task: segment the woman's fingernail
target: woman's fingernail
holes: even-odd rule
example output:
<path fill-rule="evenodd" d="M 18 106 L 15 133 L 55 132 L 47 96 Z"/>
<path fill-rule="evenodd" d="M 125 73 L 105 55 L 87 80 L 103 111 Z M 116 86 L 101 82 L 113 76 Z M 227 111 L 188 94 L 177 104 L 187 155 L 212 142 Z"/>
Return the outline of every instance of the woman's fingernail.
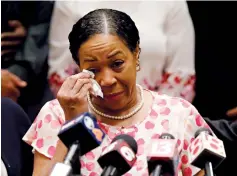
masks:
<path fill-rule="evenodd" d="M 21 84 L 22 86 L 26 86 L 28 84 L 24 81 L 22 81 Z"/>

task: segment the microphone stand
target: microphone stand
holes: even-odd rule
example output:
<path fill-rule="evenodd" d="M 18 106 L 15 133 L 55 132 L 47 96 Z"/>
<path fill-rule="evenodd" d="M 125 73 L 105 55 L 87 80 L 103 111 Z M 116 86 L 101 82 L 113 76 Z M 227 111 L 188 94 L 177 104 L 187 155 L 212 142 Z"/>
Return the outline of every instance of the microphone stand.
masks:
<path fill-rule="evenodd" d="M 161 165 L 157 165 L 154 170 L 150 175 L 151 176 L 160 176 L 161 174 L 161 170 L 162 166 Z"/>
<path fill-rule="evenodd" d="M 119 174 L 117 168 L 115 168 L 115 167 L 110 165 L 110 166 L 105 167 L 101 175 L 102 176 L 121 176 L 121 174 Z"/>
<path fill-rule="evenodd" d="M 68 152 L 65 158 L 63 163 L 57 163 L 53 169 L 50 175 L 51 176 L 80 176 L 80 170 L 81 166 L 79 161 L 80 151 L 80 145 L 79 141 L 75 141 L 70 147 Z"/>
<path fill-rule="evenodd" d="M 208 162 L 205 163 L 205 176 L 214 176 L 213 168 L 212 167 L 212 163 L 208 161 Z"/>

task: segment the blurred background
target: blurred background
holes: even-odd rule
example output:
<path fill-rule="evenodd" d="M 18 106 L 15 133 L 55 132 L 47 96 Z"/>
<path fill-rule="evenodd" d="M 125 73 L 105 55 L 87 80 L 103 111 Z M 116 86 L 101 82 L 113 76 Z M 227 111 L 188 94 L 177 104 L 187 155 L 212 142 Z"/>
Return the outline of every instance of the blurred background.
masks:
<path fill-rule="evenodd" d="M 231 1 L 215 1 L 188 1 L 189 10 L 194 24 L 196 41 L 195 42 L 195 56 L 196 82 L 196 97 L 193 103 L 203 116 L 207 116 L 218 119 L 219 118 L 226 118 L 226 111 L 236 106 L 237 92 L 237 84 L 236 77 L 237 73 L 236 66 L 236 51 L 237 29 L 235 17 L 237 12 L 235 10 L 237 6 L 237 2 Z"/>

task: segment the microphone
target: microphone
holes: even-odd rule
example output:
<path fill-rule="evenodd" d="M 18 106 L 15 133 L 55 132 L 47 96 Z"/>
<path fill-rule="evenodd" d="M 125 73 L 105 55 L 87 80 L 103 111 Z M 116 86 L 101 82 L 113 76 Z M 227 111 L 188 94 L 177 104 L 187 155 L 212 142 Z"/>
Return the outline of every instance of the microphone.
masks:
<path fill-rule="evenodd" d="M 62 126 L 60 132 L 59 130 L 58 136 L 65 145 L 69 150 L 65 158 L 63 163 L 57 163 L 51 173 L 51 176 L 67 176 L 72 174 L 80 174 L 80 166 L 79 157 L 87 153 L 97 147 L 101 144 L 106 134 L 102 131 L 97 123 L 95 116 L 93 114 L 86 112 L 75 118 L 67 122 Z"/>
<path fill-rule="evenodd" d="M 173 176 L 177 173 L 179 158 L 177 146 L 177 140 L 175 140 L 174 136 L 168 133 L 163 133 L 158 140 L 152 140 L 150 149 L 147 158 L 148 156 L 148 170 L 150 174 L 150 176 L 159 176 L 164 174 Z"/>
<path fill-rule="evenodd" d="M 136 161 L 137 145 L 137 144 L 133 137 L 130 136 L 125 134 L 123 134 L 115 137 L 112 142 L 102 153 L 99 159 L 97 160 L 99 164 L 103 170 L 101 176 L 120 176 L 124 174 L 130 170 Z"/>
<path fill-rule="evenodd" d="M 213 168 L 216 169 L 226 157 L 224 146 L 222 141 L 219 139 L 213 136 L 212 135 L 211 131 L 207 128 L 202 128 L 195 132 L 195 138 L 189 146 L 188 148 L 189 154 L 189 159 L 191 164 L 199 168 L 205 168 L 205 170 L 206 176 L 214 176 L 213 169 Z"/>

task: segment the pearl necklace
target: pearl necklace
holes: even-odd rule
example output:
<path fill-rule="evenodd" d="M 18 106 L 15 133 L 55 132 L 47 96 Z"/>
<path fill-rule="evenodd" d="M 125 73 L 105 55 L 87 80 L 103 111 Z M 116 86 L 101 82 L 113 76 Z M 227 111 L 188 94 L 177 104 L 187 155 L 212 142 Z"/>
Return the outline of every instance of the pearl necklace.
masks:
<path fill-rule="evenodd" d="M 131 112 L 129 114 L 120 116 L 114 116 L 108 115 L 104 113 L 101 112 L 94 107 L 91 101 L 91 99 L 88 91 L 87 96 L 87 97 L 90 108 L 97 114 L 103 117 L 104 117 L 115 120 L 123 120 L 131 117 L 139 111 L 142 107 L 144 103 L 144 99 L 143 90 L 141 86 L 139 85 L 136 86 L 140 89 L 141 96 L 141 100 L 137 107 Z"/>

